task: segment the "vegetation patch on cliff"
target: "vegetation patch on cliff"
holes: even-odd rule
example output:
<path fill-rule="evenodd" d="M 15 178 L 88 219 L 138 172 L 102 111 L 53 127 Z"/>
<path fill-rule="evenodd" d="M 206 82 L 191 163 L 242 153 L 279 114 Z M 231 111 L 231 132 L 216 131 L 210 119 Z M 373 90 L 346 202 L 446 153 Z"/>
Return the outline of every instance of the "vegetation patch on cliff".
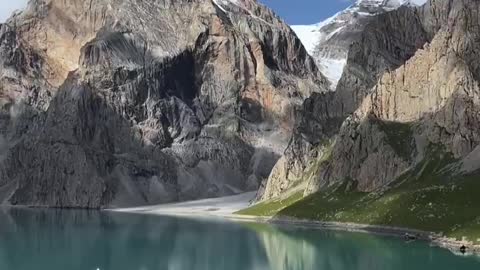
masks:
<path fill-rule="evenodd" d="M 325 163 L 330 162 L 332 158 L 332 154 L 335 143 L 335 141 L 333 140 L 326 140 L 326 141 L 320 144 L 318 153 L 319 153 L 318 157 L 306 168 L 304 172 L 304 176 L 300 179 L 302 183 L 307 183 L 314 177 L 318 174 L 320 169 Z"/>
<path fill-rule="evenodd" d="M 386 143 L 391 146 L 398 155 L 405 160 L 410 160 L 412 156 L 412 152 L 414 151 L 413 140 L 413 128 L 412 123 L 404 123 L 388 121 L 384 121 L 376 119 L 374 121 L 378 126 L 382 132 L 386 135 Z"/>

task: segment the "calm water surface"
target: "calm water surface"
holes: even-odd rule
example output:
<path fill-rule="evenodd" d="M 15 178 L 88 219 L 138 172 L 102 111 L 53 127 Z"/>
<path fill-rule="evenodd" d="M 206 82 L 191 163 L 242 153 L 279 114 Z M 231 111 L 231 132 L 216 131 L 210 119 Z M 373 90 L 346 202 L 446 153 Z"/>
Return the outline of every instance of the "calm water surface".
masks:
<path fill-rule="evenodd" d="M 0 209 L 0 270 L 7 270 L 171 270 L 373 270 L 446 270 L 459 269 L 463 270 L 480 269 L 480 260 L 475 257 L 462 257 L 456 256 L 445 250 L 431 247 L 425 243 L 417 242 L 408 244 L 400 239 L 353 233 L 279 227 L 261 224 L 245 224 L 222 221 L 171 217 L 78 211 L 14 209 Z"/>

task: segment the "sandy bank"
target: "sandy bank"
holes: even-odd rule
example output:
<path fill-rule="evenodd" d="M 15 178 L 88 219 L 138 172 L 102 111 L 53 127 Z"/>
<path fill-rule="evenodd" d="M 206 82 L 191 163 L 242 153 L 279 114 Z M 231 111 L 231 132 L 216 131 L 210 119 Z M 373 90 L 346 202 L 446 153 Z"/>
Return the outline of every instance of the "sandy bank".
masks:
<path fill-rule="evenodd" d="M 136 213 L 164 215 L 203 215 L 223 217 L 227 217 L 238 211 L 247 208 L 255 197 L 256 191 L 233 196 L 201 200 L 177 203 L 158 205 L 141 207 L 114 209 L 109 209 L 108 211 Z"/>
<path fill-rule="evenodd" d="M 435 233 L 406 228 L 351 223 L 327 222 L 299 219 L 287 217 L 265 217 L 238 215 L 233 213 L 248 207 L 255 196 L 255 192 L 251 192 L 234 196 L 178 203 L 142 207 L 115 209 L 106 210 L 109 211 L 160 215 L 219 217 L 241 222 L 256 222 L 273 224 L 283 226 L 295 226 L 316 229 L 334 230 L 367 233 L 400 237 L 414 237 L 419 240 L 427 241 L 436 246 L 449 249 L 454 253 L 459 255 L 463 255 L 460 251 L 460 247 L 464 246 L 467 247 L 466 255 L 480 255 L 480 246 L 474 244 L 466 241 L 460 241 L 443 237 Z"/>

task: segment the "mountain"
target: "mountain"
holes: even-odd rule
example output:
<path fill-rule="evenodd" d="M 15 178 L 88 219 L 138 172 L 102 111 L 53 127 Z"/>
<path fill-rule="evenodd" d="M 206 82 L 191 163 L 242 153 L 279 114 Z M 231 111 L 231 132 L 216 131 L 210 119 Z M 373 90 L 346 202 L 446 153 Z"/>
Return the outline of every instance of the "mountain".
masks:
<path fill-rule="evenodd" d="M 374 16 L 397 9 L 402 6 L 419 6 L 424 4 L 427 0 L 358 0 L 352 6 L 317 24 L 311 25 L 294 25 L 292 28 L 300 39 L 308 51 L 315 59 L 321 72 L 326 75 L 331 83 L 331 89 L 335 90 L 340 79 L 347 61 L 347 58 L 350 45 L 359 39 L 366 26 L 374 19 Z"/>
<path fill-rule="evenodd" d="M 479 144 L 480 88 L 479 44 L 480 38 L 480 1 L 431 0 L 421 7 L 408 5 L 373 16 L 360 33 L 360 37 L 348 47 L 347 62 L 336 92 L 315 94 L 305 101 L 292 139 L 284 155 L 278 162 L 264 187 L 259 192 L 260 203 L 242 212 L 247 214 L 291 216 L 301 218 L 414 228 L 439 233 L 459 240 L 465 238 L 473 243 L 478 243 L 480 229 L 476 210 L 480 204 L 476 192 L 480 186 Z"/>
<path fill-rule="evenodd" d="M 275 167 L 266 186 L 266 191 L 260 190 L 259 194 L 265 199 L 275 198 L 282 189 L 290 190 L 291 187 L 304 188 L 298 184 L 304 177 L 305 171 L 313 159 L 326 150 L 324 146 L 329 146 L 339 133 L 346 120 L 361 106 L 363 102 L 374 89 L 377 82 L 384 73 L 399 68 L 429 41 L 429 35 L 425 31 L 420 17 L 418 8 L 410 5 L 404 5 L 397 9 L 370 16 L 369 21 L 358 35 L 357 40 L 351 43 L 348 49 L 346 64 L 336 90 L 323 93 L 314 93 L 304 102 L 302 110 L 297 120 L 292 139 L 284 154 Z"/>
<path fill-rule="evenodd" d="M 308 52 L 293 30 L 269 9 L 253 0 L 165 0 L 147 1 L 107 0 L 88 2 L 77 0 L 31 0 L 26 10 L 11 17 L 0 29 L 0 203 L 43 207 L 96 208 L 153 204 L 227 195 L 258 189 L 258 203 L 240 213 L 415 228 L 478 243 L 480 229 L 478 216 L 480 179 L 480 2 L 476 0 L 431 0 L 425 3 L 417 1 L 360 1 L 316 28 L 314 43 L 307 44 Z M 325 68 L 339 60 L 343 66 L 335 72 Z M 330 78 L 331 82 L 321 73 L 322 68 Z"/>
<path fill-rule="evenodd" d="M 291 29 L 269 9 L 253 0 L 225 1 L 184 0 L 130 1 L 32 0 L 23 12 L 16 14 L 0 27 L 0 131 L 1 135 L 0 184 L 0 203 L 18 205 L 93 208 L 151 204 L 227 195 L 255 189 L 269 173 L 288 143 L 297 116 L 296 111 L 310 94 L 327 92 L 328 83 Z"/>

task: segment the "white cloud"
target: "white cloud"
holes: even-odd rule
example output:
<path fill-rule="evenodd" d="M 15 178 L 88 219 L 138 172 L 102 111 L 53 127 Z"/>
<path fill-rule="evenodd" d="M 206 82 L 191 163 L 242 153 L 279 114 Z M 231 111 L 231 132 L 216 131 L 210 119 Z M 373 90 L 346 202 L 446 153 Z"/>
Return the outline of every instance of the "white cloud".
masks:
<path fill-rule="evenodd" d="M 4 22 L 4 21 L 10 17 L 13 11 L 24 8 L 26 6 L 27 0 L 0 0 L 0 23 Z"/>

